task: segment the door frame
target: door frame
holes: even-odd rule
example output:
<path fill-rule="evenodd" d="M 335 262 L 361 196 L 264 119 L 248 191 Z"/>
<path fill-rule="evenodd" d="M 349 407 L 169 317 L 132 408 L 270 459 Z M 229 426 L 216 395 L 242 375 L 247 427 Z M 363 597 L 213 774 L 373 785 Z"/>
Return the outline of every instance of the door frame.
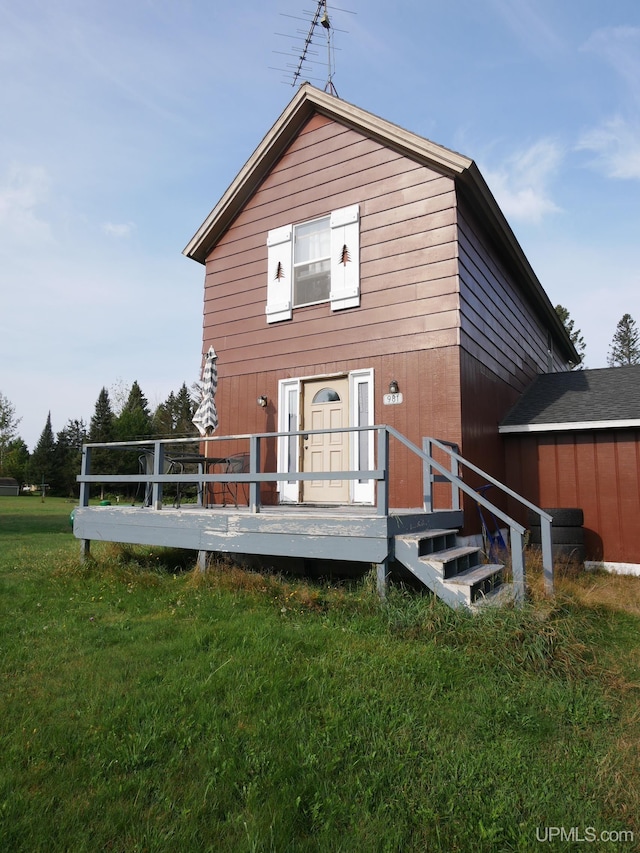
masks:
<path fill-rule="evenodd" d="M 349 426 L 372 426 L 374 422 L 374 368 L 368 368 L 344 372 L 303 376 L 278 380 L 278 432 L 295 431 L 300 429 L 303 387 L 306 381 L 329 381 L 333 379 L 347 377 L 349 381 Z M 351 433 L 349 446 L 350 470 L 371 470 L 374 466 L 374 439 L 373 430 L 362 433 L 367 438 L 360 438 L 360 433 Z M 277 471 L 297 473 L 301 470 L 300 441 L 295 437 L 280 436 L 278 440 Z M 375 482 L 371 480 L 351 480 L 348 503 L 373 504 L 375 500 Z M 284 479 L 277 483 L 280 503 L 301 503 L 301 481 L 288 481 Z"/>

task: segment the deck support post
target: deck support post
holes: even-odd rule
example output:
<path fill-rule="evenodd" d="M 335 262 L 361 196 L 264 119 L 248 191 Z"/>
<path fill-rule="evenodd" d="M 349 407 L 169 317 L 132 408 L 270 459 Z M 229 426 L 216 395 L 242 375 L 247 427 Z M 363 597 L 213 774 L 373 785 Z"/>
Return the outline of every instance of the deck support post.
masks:
<path fill-rule="evenodd" d="M 209 552 L 205 550 L 199 550 L 197 560 L 197 566 L 200 573 L 205 573 L 207 569 L 208 560 L 209 556 Z"/>
<path fill-rule="evenodd" d="M 383 601 L 386 597 L 388 589 L 388 560 L 386 557 L 383 561 L 376 564 L 377 580 L 376 587 L 377 585 L 377 593 Z"/>

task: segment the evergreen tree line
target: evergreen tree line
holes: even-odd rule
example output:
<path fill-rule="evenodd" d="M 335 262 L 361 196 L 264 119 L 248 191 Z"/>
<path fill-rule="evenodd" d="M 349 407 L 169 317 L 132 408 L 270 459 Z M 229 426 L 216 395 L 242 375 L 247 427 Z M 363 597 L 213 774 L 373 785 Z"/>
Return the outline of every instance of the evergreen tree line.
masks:
<path fill-rule="evenodd" d="M 609 367 L 619 367 L 640 364 L 640 332 L 634 319 L 630 314 L 625 313 L 618 323 L 610 345 L 607 357 L 607 363 Z M 586 367 L 585 361 L 586 345 L 580 330 L 575 327 L 575 322 L 571 317 L 569 312 L 563 305 L 556 305 L 555 311 L 563 324 L 578 354 L 578 361 L 572 365 L 572 369 L 582 369 Z"/>
<path fill-rule="evenodd" d="M 14 406 L 0 393 L 0 476 L 15 478 L 20 484 L 47 485 L 47 493 L 62 496 L 76 496 L 78 492 L 76 477 L 80 472 L 83 443 L 131 441 L 162 437 L 187 437 L 200 435 L 191 421 L 198 405 L 184 382 L 178 393 L 172 392 L 153 412 L 139 384 L 135 380 L 120 411 L 115 411 L 107 388 L 102 388 L 95 405 L 94 413 L 88 426 L 82 419 L 70 419 L 60 432 L 54 433 L 49 413 L 42 433 L 32 453 L 18 434 L 20 419 L 16 418 Z M 115 451 L 97 449 L 93 451 L 92 468 L 106 474 L 136 473 L 139 452 Z"/>

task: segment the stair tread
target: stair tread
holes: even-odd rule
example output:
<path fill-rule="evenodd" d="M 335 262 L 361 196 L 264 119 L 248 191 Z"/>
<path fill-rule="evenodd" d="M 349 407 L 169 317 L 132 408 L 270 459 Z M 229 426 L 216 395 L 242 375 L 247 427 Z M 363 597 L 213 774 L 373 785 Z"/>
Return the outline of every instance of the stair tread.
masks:
<path fill-rule="evenodd" d="M 446 549 L 430 554 L 423 555 L 421 559 L 426 561 L 437 562 L 449 562 L 458 558 L 476 553 L 480 553 L 482 549 L 472 546 L 456 546 L 451 548 Z"/>
<path fill-rule="evenodd" d="M 446 579 L 445 583 L 458 585 L 471 586 L 479 582 L 496 574 L 505 567 L 501 564 L 482 564 L 478 566 L 464 571 L 456 575 Z"/>
<path fill-rule="evenodd" d="M 456 534 L 459 532 L 455 529 L 431 529 L 414 533 L 397 535 L 396 538 L 405 541 L 410 542 L 436 538 L 439 536 Z"/>

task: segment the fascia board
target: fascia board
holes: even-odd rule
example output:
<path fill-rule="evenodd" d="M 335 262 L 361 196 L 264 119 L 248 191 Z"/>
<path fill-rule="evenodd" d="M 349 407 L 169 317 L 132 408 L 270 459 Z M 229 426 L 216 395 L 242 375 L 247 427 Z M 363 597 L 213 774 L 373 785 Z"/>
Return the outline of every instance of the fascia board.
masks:
<path fill-rule="evenodd" d="M 525 434 L 546 432 L 585 431 L 608 429 L 640 428 L 640 419 L 621 419 L 619 420 L 611 420 L 576 422 L 565 422 L 538 424 L 527 424 L 503 426 L 499 426 L 499 433 L 504 435 L 507 434 Z"/>

